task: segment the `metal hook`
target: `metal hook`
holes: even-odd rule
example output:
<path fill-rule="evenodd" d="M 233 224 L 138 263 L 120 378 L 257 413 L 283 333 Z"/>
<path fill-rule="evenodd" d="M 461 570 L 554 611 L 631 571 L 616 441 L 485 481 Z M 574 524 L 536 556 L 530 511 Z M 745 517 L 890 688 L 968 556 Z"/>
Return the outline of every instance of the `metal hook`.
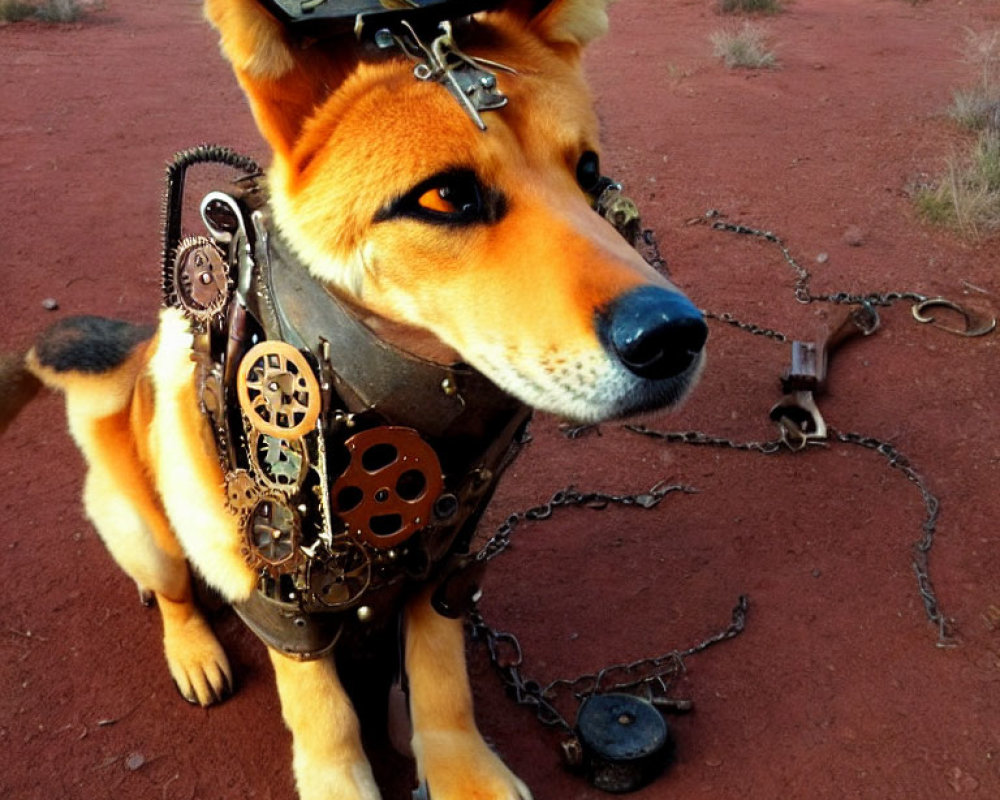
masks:
<path fill-rule="evenodd" d="M 930 324 L 947 332 L 966 337 L 976 337 L 985 335 L 993 331 L 997 325 L 997 317 L 991 317 L 986 322 L 978 318 L 972 312 L 961 305 L 944 297 L 939 296 L 924 299 L 912 305 L 912 313 L 915 320 L 921 323 Z M 925 312 L 933 308 L 945 308 L 953 311 L 961 315 L 965 323 L 965 329 L 952 327 L 935 322 L 935 317 Z"/>

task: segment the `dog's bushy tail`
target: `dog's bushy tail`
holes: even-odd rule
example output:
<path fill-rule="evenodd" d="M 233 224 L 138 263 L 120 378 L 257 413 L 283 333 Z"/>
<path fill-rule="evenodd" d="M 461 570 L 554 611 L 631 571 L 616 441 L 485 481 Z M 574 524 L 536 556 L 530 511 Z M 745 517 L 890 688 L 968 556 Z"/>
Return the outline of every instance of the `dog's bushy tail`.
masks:
<path fill-rule="evenodd" d="M 0 437 L 5 432 L 8 426 L 37 393 L 42 385 L 38 378 L 27 369 L 24 354 L 0 354 Z"/>

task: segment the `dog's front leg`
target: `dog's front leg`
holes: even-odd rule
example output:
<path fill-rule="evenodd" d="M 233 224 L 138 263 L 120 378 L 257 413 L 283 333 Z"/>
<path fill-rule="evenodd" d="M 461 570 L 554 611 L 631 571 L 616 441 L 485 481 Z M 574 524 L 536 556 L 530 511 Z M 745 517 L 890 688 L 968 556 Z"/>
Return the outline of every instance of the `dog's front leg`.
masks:
<path fill-rule="evenodd" d="M 358 719 L 330 658 L 301 662 L 290 659 L 273 650 L 269 650 L 276 677 L 283 716 L 293 736 L 293 767 L 300 800 L 379 800 L 380 796 L 362 746 Z"/>
<path fill-rule="evenodd" d="M 476 726 L 473 714 L 471 689 L 466 668 L 464 628 L 461 620 L 445 618 L 432 608 L 429 591 L 412 599 L 407 607 L 406 628 L 406 667 L 410 693 L 410 706 L 413 729 L 413 750 L 417 760 L 418 777 L 427 783 L 431 800 L 532 800 L 527 788 L 486 744 Z"/>

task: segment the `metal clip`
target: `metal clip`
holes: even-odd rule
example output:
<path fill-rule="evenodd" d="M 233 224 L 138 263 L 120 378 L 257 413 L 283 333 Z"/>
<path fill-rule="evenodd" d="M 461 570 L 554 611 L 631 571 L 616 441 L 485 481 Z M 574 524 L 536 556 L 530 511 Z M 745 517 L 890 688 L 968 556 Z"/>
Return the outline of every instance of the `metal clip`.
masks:
<path fill-rule="evenodd" d="M 912 305 L 912 314 L 916 321 L 925 324 L 931 324 L 936 327 L 947 332 L 966 337 L 976 337 L 985 335 L 993 331 L 997 325 L 997 317 L 991 317 L 987 321 L 979 318 L 965 307 L 944 297 L 939 296 L 924 299 Z M 933 308 L 945 308 L 958 313 L 963 318 L 965 325 L 964 329 L 948 326 L 935 321 L 935 317 L 925 312 Z"/>
<path fill-rule="evenodd" d="M 380 31 L 376 36 L 376 42 L 383 47 L 392 42 L 417 63 L 412 72 L 418 80 L 439 82 L 456 98 L 470 117 L 482 131 L 487 128 L 479 112 L 499 109 L 507 104 L 508 98 L 498 91 L 496 76 L 491 70 L 498 70 L 517 75 L 515 70 L 500 63 L 467 55 L 460 50 L 454 41 L 451 23 L 446 21 L 440 23 L 441 34 L 431 42 L 430 46 L 425 45 L 408 22 L 402 21 L 408 33 L 401 37 L 386 31 Z"/>
<path fill-rule="evenodd" d="M 792 341 L 791 365 L 782 378 L 781 382 L 784 398 L 769 411 L 770 419 L 778 424 L 782 442 L 793 451 L 802 450 L 811 443 L 820 443 L 827 438 L 827 426 L 815 402 L 815 394 L 825 389 L 830 356 L 842 345 L 856 336 L 870 336 L 880 328 L 879 314 L 871 302 L 863 301 L 849 312 L 830 332 L 823 342 Z"/>
<path fill-rule="evenodd" d="M 826 424 L 816 404 L 812 391 L 798 391 L 786 396 L 772 408 L 769 415 L 771 420 L 778 424 L 781 439 L 784 444 L 794 451 L 802 450 L 811 443 L 820 443 L 827 439 L 828 433 Z"/>

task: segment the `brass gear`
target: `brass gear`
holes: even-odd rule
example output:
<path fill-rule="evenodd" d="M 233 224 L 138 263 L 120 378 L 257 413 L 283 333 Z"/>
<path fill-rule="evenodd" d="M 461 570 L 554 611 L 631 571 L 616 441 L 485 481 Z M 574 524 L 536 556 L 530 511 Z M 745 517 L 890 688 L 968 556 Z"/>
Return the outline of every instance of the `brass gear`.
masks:
<path fill-rule="evenodd" d="M 319 384 L 311 366 L 303 354 L 293 346 L 282 341 L 262 341 L 249 350 L 240 362 L 237 378 L 237 392 L 241 408 L 253 428 L 267 435 L 284 439 L 299 439 L 314 428 L 322 406 Z"/>
<path fill-rule="evenodd" d="M 188 317 L 199 322 L 209 321 L 225 307 L 230 295 L 229 269 L 223 251 L 210 240 L 204 237 L 187 237 L 180 242 L 175 252 L 167 293 L 168 300 L 180 306 Z"/>
<path fill-rule="evenodd" d="M 298 512 L 281 497 L 267 494 L 259 500 L 248 515 L 244 527 L 244 543 L 243 552 L 248 564 L 253 568 L 266 570 L 272 577 L 294 572 L 303 560 L 303 555 L 299 548 L 301 529 Z"/>

